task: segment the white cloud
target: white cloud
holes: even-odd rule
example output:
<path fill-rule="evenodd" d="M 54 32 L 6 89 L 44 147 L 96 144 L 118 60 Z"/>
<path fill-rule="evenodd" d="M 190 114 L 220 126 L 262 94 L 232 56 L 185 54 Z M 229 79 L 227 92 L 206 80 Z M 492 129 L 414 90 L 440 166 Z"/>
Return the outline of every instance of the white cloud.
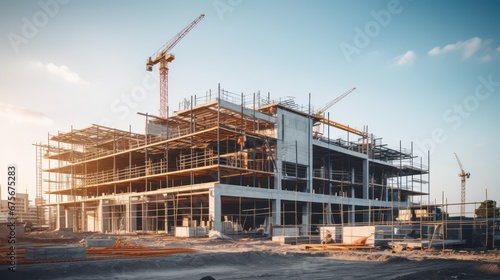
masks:
<path fill-rule="evenodd" d="M 474 37 L 464 42 L 460 41 L 459 41 L 453 44 L 446 45 L 445 47 L 435 47 L 429 51 L 428 55 L 438 55 L 456 51 L 457 52 L 461 52 L 463 56 L 463 58 L 468 58 L 478 50 L 480 49 L 482 44 L 482 40 L 478 37 Z"/>
<path fill-rule="evenodd" d="M 82 80 L 78 74 L 70 70 L 67 66 L 63 65 L 58 66 L 52 63 L 48 63 L 44 65 L 44 64 L 38 61 L 36 61 L 32 63 L 35 67 L 39 68 L 44 69 L 51 74 L 63 79 L 68 82 L 70 83 L 83 84 L 88 84 L 86 81 Z"/>
<path fill-rule="evenodd" d="M 494 57 L 490 54 L 487 54 L 485 55 L 478 60 L 481 60 L 483 62 L 487 62 L 493 60 Z"/>
<path fill-rule="evenodd" d="M 411 51 L 408 51 L 404 54 L 396 57 L 394 60 L 396 65 L 400 65 L 413 64 L 416 58 L 416 56 L 415 52 L 410 50 Z"/>
<path fill-rule="evenodd" d="M 487 143 L 483 142 L 478 142 L 480 143 L 476 143 L 476 147 L 480 147 L 479 148 L 487 145 Z"/>
<path fill-rule="evenodd" d="M 500 52 L 500 46 L 498 47 L 497 47 L 496 51 Z"/>
<path fill-rule="evenodd" d="M 38 124 L 51 124 L 53 121 L 44 114 L 43 113 L 34 111 L 27 108 L 18 107 L 13 105 L 0 103 L 0 119 L 5 119 L 11 124 L 33 123 Z"/>

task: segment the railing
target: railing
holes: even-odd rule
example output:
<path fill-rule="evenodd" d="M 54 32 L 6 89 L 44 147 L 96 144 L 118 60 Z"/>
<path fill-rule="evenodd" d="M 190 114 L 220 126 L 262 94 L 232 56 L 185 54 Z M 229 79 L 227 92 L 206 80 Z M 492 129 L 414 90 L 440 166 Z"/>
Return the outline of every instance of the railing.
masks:
<path fill-rule="evenodd" d="M 418 192 L 418 193 L 422 192 L 423 188 L 422 186 L 418 185 L 404 184 L 400 184 L 399 186 L 397 185 L 389 185 L 385 188 L 396 190 L 403 190 L 407 191 Z"/>
<path fill-rule="evenodd" d="M 155 163 L 148 164 L 141 166 L 135 166 L 123 169 L 113 170 L 114 169 L 107 170 L 85 175 L 80 181 L 80 182 L 76 187 L 92 185 L 97 185 L 110 182 L 131 179 L 151 175 L 159 174 L 167 172 L 167 167 L 166 162 L 162 161 Z"/>
<path fill-rule="evenodd" d="M 346 171 L 339 171 L 335 170 L 331 171 L 330 175 L 327 169 L 322 168 L 318 168 L 320 169 L 313 169 L 313 176 L 314 178 L 325 179 L 329 179 L 337 181 L 350 182 L 352 181 L 352 177 L 350 173 Z M 362 175 L 355 175 L 355 182 L 362 182 Z"/>
<path fill-rule="evenodd" d="M 146 163 L 146 165 L 136 166 L 115 170 L 111 169 L 84 175 L 74 179 L 75 187 L 81 187 L 95 185 L 117 181 L 125 180 L 165 173 L 178 170 L 187 170 L 195 168 L 204 167 L 217 164 L 218 157 L 210 150 L 204 153 L 197 153 L 193 155 L 184 155 L 177 159 L 177 166 L 167 166 L 166 161 L 162 161 L 154 163 Z M 244 153 L 237 152 L 223 155 L 221 155 L 220 164 L 224 166 L 242 168 L 252 170 L 267 172 L 274 172 L 272 161 L 265 159 L 254 159 L 250 158 Z M 58 190 L 72 189 L 72 183 L 67 184 L 61 183 Z"/>
<path fill-rule="evenodd" d="M 299 105 L 294 101 L 294 97 L 285 97 L 277 100 L 271 99 L 267 95 L 262 96 L 259 92 L 245 95 L 239 94 L 222 89 L 220 91 L 220 99 L 230 102 L 234 104 L 244 106 L 244 107 L 253 109 L 254 105 L 257 108 L 272 104 L 279 104 L 285 107 L 306 113 L 314 112 L 313 106 Z M 183 101 L 179 102 L 179 111 L 189 110 L 192 106 L 194 107 L 198 105 L 205 104 L 217 99 L 219 96 L 217 90 L 208 90 L 204 96 L 196 96 L 196 98 L 190 99 L 185 98 Z M 190 103 L 194 102 L 194 104 Z"/>
<path fill-rule="evenodd" d="M 398 168 L 411 169 L 419 171 L 426 171 L 428 170 L 428 166 L 423 164 L 421 164 L 418 162 L 413 162 L 406 160 L 402 161 L 396 160 L 391 162 L 392 165 Z"/>
<path fill-rule="evenodd" d="M 190 154 L 182 155 L 177 159 L 177 166 L 179 170 L 202 167 L 211 165 L 216 164 L 218 158 L 214 156 L 213 150 L 208 149 L 203 152 L 195 152 L 194 154 Z"/>

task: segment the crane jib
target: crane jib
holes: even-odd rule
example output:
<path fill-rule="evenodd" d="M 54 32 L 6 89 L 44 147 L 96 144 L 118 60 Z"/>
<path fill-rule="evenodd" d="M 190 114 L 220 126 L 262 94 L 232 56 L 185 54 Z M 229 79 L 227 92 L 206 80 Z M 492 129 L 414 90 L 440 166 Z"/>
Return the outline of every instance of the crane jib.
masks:
<path fill-rule="evenodd" d="M 168 63 L 174 60 L 175 56 L 169 52 L 205 15 L 202 14 L 198 16 L 198 17 L 171 39 L 163 46 L 153 55 L 146 60 L 146 71 L 152 71 L 154 65 L 160 62 L 160 117 L 166 118 L 168 114 Z"/>

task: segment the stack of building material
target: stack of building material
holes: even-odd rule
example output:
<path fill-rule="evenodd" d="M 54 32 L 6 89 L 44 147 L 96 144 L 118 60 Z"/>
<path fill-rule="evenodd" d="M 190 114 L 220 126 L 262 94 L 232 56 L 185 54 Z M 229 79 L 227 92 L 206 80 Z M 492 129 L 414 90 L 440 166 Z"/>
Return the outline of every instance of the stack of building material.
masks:
<path fill-rule="evenodd" d="M 379 249 L 380 247 L 378 246 L 366 245 L 366 243 L 368 239 L 372 235 L 368 236 L 362 237 L 358 239 L 351 243 L 345 244 L 346 243 L 332 244 L 313 244 L 305 245 L 305 250 L 316 251 L 340 250 L 367 250 Z"/>

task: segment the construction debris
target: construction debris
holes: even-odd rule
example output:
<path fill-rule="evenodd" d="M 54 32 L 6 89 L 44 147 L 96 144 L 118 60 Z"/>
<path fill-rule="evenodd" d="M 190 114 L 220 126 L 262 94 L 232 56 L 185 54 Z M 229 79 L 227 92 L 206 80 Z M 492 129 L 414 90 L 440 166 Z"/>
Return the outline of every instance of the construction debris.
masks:
<path fill-rule="evenodd" d="M 371 235 L 366 237 L 362 237 L 356 240 L 351 244 L 341 244 L 343 243 L 335 244 L 326 244 L 326 243 L 310 245 L 305 245 L 304 249 L 311 251 L 318 251 L 341 250 L 372 250 L 381 248 L 378 246 L 366 245 L 367 240 L 371 237 Z"/>
<path fill-rule="evenodd" d="M 193 253 L 197 250 L 190 248 L 175 247 L 167 248 L 164 247 L 160 248 L 149 247 L 138 245 L 125 241 L 121 238 L 117 238 L 113 245 L 108 247 L 95 247 L 73 246 L 66 246 L 32 247 L 16 249 L 17 264 L 52 262 L 82 261 L 124 258 L 139 258 L 146 257 L 167 256 L 175 254 Z M 6 262 L 7 250 L 0 250 L 0 262 Z M 101 239 L 104 240 L 112 240 L 110 239 Z M 55 241 L 47 240 L 53 242 Z M 81 242 L 76 243 L 81 244 Z"/>
<path fill-rule="evenodd" d="M 399 252 L 405 250 L 425 249 L 432 248 L 448 248 L 454 246 L 461 245 L 465 245 L 465 240 L 409 240 L 404 240 L 406 241 L 390 242 L 388 244 L 394 251 Z"/>
<path fill-rule="evenodd" d="M 133 258 L 141 257 L 164 256 L 173 254 L 186 253 L 192 253 L 196 251 L 196 250 L 188 248 L 150 248 L 130 243 L 118 238 L 115 243 L 112 247 L 93 247 L 87 248 L 87 254 L 90 256 L 94 256 L 99 255 L 108 258 L 120 258 L 135 257 Z"/>
<path fill-rule="evenodd" d="M 380 246 L 365 245 L 349 244 L 310 244 L 304 246 L 304 249 L 310 251 L 338 251 L 357 250 L 373 250 L 380 249 Z"/>

